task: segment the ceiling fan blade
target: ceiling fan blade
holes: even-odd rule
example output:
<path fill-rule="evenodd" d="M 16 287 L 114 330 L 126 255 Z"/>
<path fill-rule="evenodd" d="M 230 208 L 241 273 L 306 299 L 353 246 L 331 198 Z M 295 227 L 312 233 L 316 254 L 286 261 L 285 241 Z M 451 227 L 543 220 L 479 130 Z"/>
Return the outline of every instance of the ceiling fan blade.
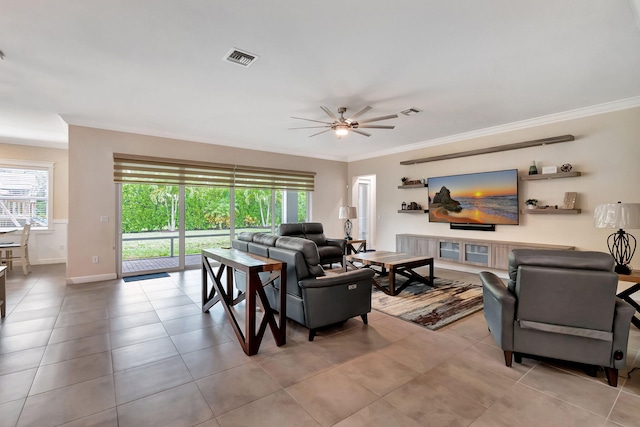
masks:
<path fill-rule="evenodd" d="M 339 120 L 338 119 L 335 115 L 329 108 L 323 106 L 319 107 L 331 118 L 335 121 Z"/>
<path fill-rule="evenodd" d="M 394 129 L 395 127 L 396 126 L 384 125 L 368 125 L 364 124 L 366 125 L 358 125 L 358 129 L 367 128 L 388 129 Z"/>
<path fill-rule="evenodd" d="M 360 121 L 358 122 L 361 124 L 377 121 L 385 120 L 390 119 L 396 118 L 398 117 L 397 114 L 392 114 L 394 115 L 390 115 L 373 118 Z"/>
<path fill-rule="evenodd" d="M 360 134 L 367 137 L 371 136 L 371 134 L 355 129 L 352 128 L 351 131 L 355 133 Z"/>
<path fill-rule="evenodd" d="M 320 128 L 324 128 L 331 127 L 331 125 L 327 125 L 323 126 L 316 126 L 298 127 L 288 128 L 289 130 L 300 129 Z"/>
<path fill-rule="evenodd" d="M 357 112 L 347 119 L 345 120 L 350 121 L 352 121 L 361 115 L 368 111 L 372 109 L 372 107 L 368 106 L 365 107 Z"/>
<path fill-rule="evenodd" d="M 298 117 L 293 117 L 293 116 L 290 118 L 303 120 L 310 121 L 329 125 L 333 124 L 331 122 L 327 122 L 323 121 L 309 119 Z"/>
<path fill-rule="evenodd" d="M 328 129 L 311 135 L 308 136 L 311 137 L 327 132 L 331 130 L 332 129 Z"/>

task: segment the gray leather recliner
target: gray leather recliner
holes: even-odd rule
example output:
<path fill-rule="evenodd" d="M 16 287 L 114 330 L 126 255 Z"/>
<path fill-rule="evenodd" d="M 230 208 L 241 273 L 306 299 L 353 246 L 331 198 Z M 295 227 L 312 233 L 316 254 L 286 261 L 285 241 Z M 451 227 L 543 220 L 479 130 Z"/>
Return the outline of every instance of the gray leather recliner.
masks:
<path fill-rule="evenodd" d="M 321 265 L 317 247 L 312 241 L 296 237 L 281 237 L 260 233 L 240 232 L 237 239 L 232 240 L 232 247 L 239 250 L 281 261 L 286 262 L 286 284 L 287 300 L 286 313 L 287 317 L 309 328 L 309 341 L 313 341 L 318 328 L 346 321 L 353 317 L 360 316 L 366 325 L 368 321 L 367 316 L 371 309 L 371 291 L 374 273 L 369 269 L 362 269 L 336 274 L 326 274 Z M 272 307 L 278 307 L 278 289 L 283 285 L 278 278 L 274 283 L 263 287 Z M 236 270 L 236 281 L 238 285 L 245 282 L 244 276 L 239 278 Z"/>
<path fill-rule="evenodd" d="M 616 297 L 618 277 L 613 271 L 614 261 L 609 254 L 594 252 L 519 249 L 511 251 L 509 259 L 509 280 L 507 285 L 493 273 L 484 271 L 479 274 L 483 285 L 484 315 L 491 333 L 499 346 L 503 349 L 506 365 L 511 367 L 512 355 L 519 364 L 523 355 L 551 358 L 604 367 L 609 385 L 617 387 L 618 369 L 626 367 L 627 346 L 631 319 L 635 311 L 633 307 Z"/>
<path fill-rule="evenodd" d="M 312 240 L 317 246 L 321 265 L 330 265 L 333 263 L 338 263 L 342 264 L 346 246 L 346 239 L 327 238 L 324 234 L 322 223 L 311 222 L 309 223 L 290 223 L 280 224 L 277 231 L 278 236 L 286 236 L 303 238 L 308 240 Z"/>

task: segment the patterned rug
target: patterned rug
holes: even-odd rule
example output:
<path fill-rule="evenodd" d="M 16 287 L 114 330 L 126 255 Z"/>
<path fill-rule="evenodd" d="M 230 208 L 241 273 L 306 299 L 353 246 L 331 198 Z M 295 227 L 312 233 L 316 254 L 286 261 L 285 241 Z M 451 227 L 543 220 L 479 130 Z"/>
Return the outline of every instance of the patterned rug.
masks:
<path fill-rule="evenodd" d="M 482 309 L 483 305 L 481 285 L 445 279 L 436 278 L 434 280 L 435 287 L 430 287 L 423 284 L 413 284 L 409 286 L 396 296 L 390 296 L 374 287 L 372 294 L 372 308 L 404 320 L 409 321 L 432 330 L 436 330 Z M 388 278 L 375 276 L 376 281 L 382 286 L 388 285 Z M 396 286 L 402 285 L 406 279 L 396 276 Z"/>

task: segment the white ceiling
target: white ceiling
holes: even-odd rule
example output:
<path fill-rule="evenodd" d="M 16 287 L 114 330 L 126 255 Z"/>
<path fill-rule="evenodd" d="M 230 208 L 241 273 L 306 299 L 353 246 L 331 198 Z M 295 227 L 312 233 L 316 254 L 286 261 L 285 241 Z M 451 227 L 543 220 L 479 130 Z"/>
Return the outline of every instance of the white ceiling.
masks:
<path fill-rule="evenodd" d="M 66 147 L 67 123 L 329 159 L 350 160 L 432 144 L 456 136 L 536 119 L 567 112 L 571 114 L 640 104 L 640 29 L 637 11 L 639 0 L 400 0 L 392 1 L 352 0 L 265 1 L 247 0 L 93 0 L 3 0 L 0 15 L 0 48 L 6 56 L 0 63 L 0 142 Z M 418 115 L 375 123 L 397 125 L 395 130 L 372 130 L 369 138 L 352 134 L 340 141 L 330 132 L 308 139 L 317 130 L 287 130 L 310 123 L 292 119 L 291 115 L 326 121 L 321 105 L 334 110 L 343 105 L 352 113 L 367 105 L 374 107 L 360 119 L 396 113 L 412 106 L 424 111 Z M 250 68 L 244 68 L 221 59 L 234 46 L 260 56 Z"/>

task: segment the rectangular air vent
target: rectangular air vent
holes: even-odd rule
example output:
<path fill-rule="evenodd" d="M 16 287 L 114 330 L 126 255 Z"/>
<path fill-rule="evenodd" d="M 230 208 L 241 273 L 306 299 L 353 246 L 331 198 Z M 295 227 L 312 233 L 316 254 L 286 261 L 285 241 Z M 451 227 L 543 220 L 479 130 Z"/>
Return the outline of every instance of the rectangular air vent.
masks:
<path fill-rule="evenodd" d="M 259 58 L 259 56 L 234 48 L 227 53 L 223 59 L 224 60 L 240 65 L 244 67 L 248 67 Z"/>

